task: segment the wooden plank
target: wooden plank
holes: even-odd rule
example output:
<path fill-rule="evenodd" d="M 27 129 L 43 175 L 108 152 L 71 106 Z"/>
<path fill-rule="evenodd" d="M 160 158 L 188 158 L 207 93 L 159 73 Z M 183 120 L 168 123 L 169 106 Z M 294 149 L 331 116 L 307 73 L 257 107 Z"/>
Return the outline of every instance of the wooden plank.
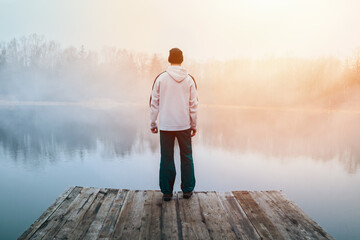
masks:
<path fill-rule="evenodd" d="M 205 223 L 205 220 L 201 212 L 198 195 L 194 194 L 190 199 L 184 199 L 178 194 L 179 213 L 181 222 L 181 226 L 183 239 L 210 239 L 209 232 Z"/>
<path fill-rule="evenodd" d="M 58 220 L 62 219 L 68 210 L 69 206 L 71 206 L 80 196 L 82 191 L 84 191 L 84 188 L 80 187 L 75 187 L 71 193 L 65 199 L 57 209 L 48 218 L 42 225 L 38 228 L 30 239 L 41 239 L 50 231 L 53 226 Z"/>
<path fill-rule="evenodd" d="M 179 231 L 178 220 L 178 213 L 176 204 L 177 194 L 178 193 L 174 193 L 173 199 L 170 201 L 163 201 L 162 204 L 162 211 L 161 232 L 161 239 L 175 239 L 173 240 L 179 239 L 180 229 Z"/>
<path fill-rule="evenodd" d="M 199 199 L 199 204 L 202 211 L 203 216 L 210 235 L 211 239 L 237 239 L 236 235 L 228 219 L 225 211 L 222 206 L 216 193 L 214 192 L 200 192 L 195 194 Z"/>
<path fill-rule="evenodd" d="M 36 231 L 57 209 L 70 194 L 74 189 L 75 187 L 71 186 L 73 187 L 70 187 L 56 199 L 54 203 L 34 222 L 18 239 L 19 240 L 28 240 Z"/>
<path fill-rule="evenodd" d="M 143 215 L 141 220 L 141 224 L 140 235 L 139 239 L 160 239 L 161 237 L 161 220 L 162 198 L 162 193 L 159 191 L 147 191 L 147 193 L 144 206 Z"/>
<path fill-rule="evenodd" d="M 91 239 L 96 239 L 98 238 L 104 223 L 106 221 L 106 217 L 108 216 L 110 209 L 118 195 L 119 190 L 117 189 L 107 189 L 107 193 L 105 197 L 95 218 L 89 227 L 85 235 L 82 239 L 88 240 Z"/>
<path fill-rule="evenodd" d="M 53 218 L 49 218 L 50 221 L 49 221 L 47 230 L 45 231 L 45 235 L 40 238 L 36 235 L 35 239 L 53 239 L 59 230 L 61 230 L 62 226 L 66 223 L 67 219 L 73 214 L 74 210 L 75 209 L 79 207 L 85 201 L 87 201 L 88 197 L 92 194 L 93 194 L 94 189 L 92 188 L 83 188 L 79 194 L 67 208 L 68 209 L 59 209 L 58 211 L 54 212 L 57 214 Z M 62 211 L 58 212 L 60 210 Z"/>
<path fill-rule="evenodd" d="M 57 223 L 52 232 L 56 234 L 54 235 L 52 234 L 47 236 L 52 237 L 54 238 L 52 239 L 67 239 L 67 237 L 71 235 L 71 233 L 77 226 L 96 198 L 98 194 L 101 189 L 97 188 L 88 188 L 88 190 L 81 194 L 83 195 L 79 202 L 75 205 L 69 207 L 69 213 L 66 218 L 64 216 L 62 223 L 58 224 Z"/>
<path fill-rule="evenodd" d="M 175 193 L 171 202 L 162 201 L 162 193 L 158 191 L 134 191 L 111 189 L 102 189 L 74 187 L 67 189 L 18 239 L 171 239 L 334 239 L 323 230 L 317 223 L 308 216 L 293 202 L 282 193 L 277 191 L 251 192 L 244 191 L 229 193 L 197 192 L 189 199 L 183 199 L 181 194 Z"/>
<path fill-rule="evenodd" d="M 261 239 L 261 238 L 241 207 L 238 202 L 235 198 L 233 194 L 229 192 L 224 192 L 226 193 L 218 193 L 219 199 L 227 213 L 233 228 L 236 234 L 239 239 L 250 239 L 248 240 L 257 239 Z"/>
<path fill-rule="evenodd" d="M 255 201 L 266 214 L 270 221 L 274 224 L 285 239 L 303 239 L 308 237 L 308 234 L 300 229 L 298 229 L 298 224 L 293 224 L 296 222 L 291 222 L 290 220 L 279 208 L 264 192 L 249 192 L 252 197 Z"/>
<path fill-rule="evenodd" d="M 99 234 L 99 239 L 109 239 L 111 236 L 113 232 L 119 217 L 121 211 L 122 211 L 125 200 L 129 191 L 127 190 L 119 190 L 119 191 L 113 203 L 110 208 Z"/>
<path fill-rule="evenodd" d="M 120 213 L 118 222 L 115 227 L 112 237 L 112 239 L 138 239 L 140 235 L 141 221 L 142 214 L 144 207 L 145 200 L 147 193 L 146 191 L 141 191 L 137 190 L 135 191 L 131 191 L 129 192 L 124 204 L 123 209 Z"/>
<path fill-rule="evenodd" d="M 90 206 L 83 215 L 82 218 L 79 213 L 78 220 L 74 222 L 72 228 L 73 228 L 72 232 L 68 231 L 63 236 L 59 237 L 60 236 L 58 233 L 58 238 L 65 238 L 70 240 L 81 239 L 84 237 L 87 232 L 87 231 L 97 215 L 103 202 L 106 197 L 108 190 L 106 189 L 100 189 L 91 205 Z"/>
<path fill-rule="evenodd" d="M 325 231 L 312 219 L 304 213 L 302 209 L 298 207 L 295 203 L 287 198 L 286 195 L 281 192 L 277 191 L 268 191 L 263 193 L 269 198 L 268 204 L 273 206 L 273 210 L 277 212 L 279 219 L 280 217 L 278 225 L 282 223 L 283 225 L 287 224 L 287 231 L 293 233 L 293 235 L 298 234 L 303 238 L 312 239 L 334 239 Z M 291 238 L 296 239 L 295 236 Z"/>
<path fill-rule="evenodd" d="M 284 239 L 279 231 L 266 215 L 264 211 L 260 207 L 251 196 L 248 191 L 234 191 L 233 193 L 235 197 L 245 212 L 251 222 L 262 239 Z"/>

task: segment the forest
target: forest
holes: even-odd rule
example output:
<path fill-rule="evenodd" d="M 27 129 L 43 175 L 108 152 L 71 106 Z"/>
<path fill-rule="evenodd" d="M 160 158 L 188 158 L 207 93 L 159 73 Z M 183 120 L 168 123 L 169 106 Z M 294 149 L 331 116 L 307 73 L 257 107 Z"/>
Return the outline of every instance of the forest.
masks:
<path fill-rule="evenodd" d="M 64 47 L 56 41 L 48 40 L 42 35 L 33 34 L 6 42 L 0 42 L 0 101 L 58 101 L 62 102 L 83 101 L 102 99 L 125 103 L 147 104 L 153 81 L 158 74 L 166 69 L 168 64 L 166 53 L 152 55 L 113 47 L 105 47 L 100 51 L 94 51 L 83 46 L 77 47 L 72 46 Z M 195 77 L 198 86 L 199 100 L 200 104 L 275 107 L 296 107 L 336 109 L 359 109 L 360 105 L 360 48 L 344 60 L 331 56 L 319 57 L 315 59 L 302 58 L 289 55 L 285 57 L 268 56 L 261 58 L 249 58 L 233 59 L 224 61 L 214 60 L 201 61 L 187 58 L 185 53 L 184 67 Z"/>

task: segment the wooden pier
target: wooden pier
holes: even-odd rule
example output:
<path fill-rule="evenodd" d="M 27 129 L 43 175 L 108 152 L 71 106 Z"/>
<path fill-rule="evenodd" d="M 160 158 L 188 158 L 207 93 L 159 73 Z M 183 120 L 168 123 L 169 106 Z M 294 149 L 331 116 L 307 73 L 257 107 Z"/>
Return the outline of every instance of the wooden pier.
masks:
<path fill-rule="evenodd" d="M 68 188 L 18 239 L 136 239 L 286 239 L 331 239 L 333 238 L 280 191 L 236 191 L 223 193 L 215 192 L 197 192 L 189 199 L 183 199 L 181 192 L 174 194 L 173 200 L 168 202 L 162 201 L 162 193 L 158 191 L 136 191 L 102 188 L 90 188 L 77 186 Z"/>

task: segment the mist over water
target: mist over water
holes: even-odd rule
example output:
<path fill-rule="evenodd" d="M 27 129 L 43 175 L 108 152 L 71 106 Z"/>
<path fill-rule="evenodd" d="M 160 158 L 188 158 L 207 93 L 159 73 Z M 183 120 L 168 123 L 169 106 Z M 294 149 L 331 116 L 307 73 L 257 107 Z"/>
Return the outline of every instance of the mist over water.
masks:
<path fill-rule="evenodd" d="M 158 189 L 159 153 L 159 135 L 152 135 L 149 130 L 149 110 L 148 103 L 153 81 L 157 74 L 167 69 L 166 59 L 160 55 L 149 55 L 108 47 L 98 53 L 83 48 L 63 47 L 38 35 L 33 35 L 0 44 L 0 188 L 5 194 L 0 200 L 0 239 L 15 239 L 70 185 L 140 189 Z M 360 217 L 360 149 L 360 54 L 355 54 L 345 62 L 329 57 L 314 59 L 268 57 L 263 59 L 236 59 L 232 60 L 199 62 L 187 59 L 184 65 L 197 81 L 199 97 L 199 132 L 193 139 L 194 162 L 197 182 L 196 190 L 230 191 L 235 190 L 282 190 L 327 231 L 337 239 L 360 239 L 359 221 Z M 175 189 L 180 190 L 179 153 L 176 147 L 176 165 L 178 170 Z"/>
<path fill-rule="evenodd" d="M 228 151 L 243 152 L 256 152 L 276 158 L 289 158 L 301 156 L 311 157 L 315 161 L 327 162 L 337 158 L 347 173 L 354 174 L 358 172 L 360 161 L 360 142 L 356 141 L 360 134 L 360 127 L 356 126 L 360 119 L 360 113 L 312 111 L 285 109 L 219 107 L 208 105 L 200 105 L 199 120 L 199 136 L 195 142 L 210 148 L 220 148 Z M 149 150 L 154 153 L 158 150 L 158 139 L 150 134 L 148 128 L 148 107 L 136 105 L 126 106 L 119 106 L 108 109 L 81 106 L 71 105 L 41 106 L 2 106 L 0 113 L 0 139 L 2 150 L 15 161 L 20 161 L 31 167 L 35 167 L 39 164 L 57 161 L 56 155 L 60 153 L 71 154 L 77 151 L 96 152 L 99 144 L 106 146 L 102 154 L 115 157 L 122 157 L 132 153 L 134 147 L 139 147 L 138 152 Z"/>
<path fill-rule="evenodd" d="M 198 135 L 193 138 L 194 159 L 197 182 L 196 190 L 213 190 L 220 191 L 243 190 L 282 190 L 333 236 L 343 239 L 352 239 L 360 234 L 357 229 L 359 222 L 359 212 L 350 209 L 359 209 L 359 190 L 360 176 L 359 172 L 360 146 L 356 140 L 360 135 L 360 129 L 355 123 L 360 121 L 360 113 L 329 112 L 226 107 L 200 105 Z M 2 167 L 0 171 L 1 190 L 11 193 L 1 200 L 1 211 L 13 215 L 11 220 L 1 218 L 1 235 L 16 238 L 49 206 L 54 199 L 70 185 L 140 189 L 158 189 L 158 171 L 160 155 L 159 144 L 159 136 L 151 134 L 149 130 L 149 109 L 145 104 L 132 106 L 97 104 L 88 105 L 54 104 L 44 102 L 40 105 L 1 105 L 0 110 L 0 157 Z M 180 190 L 179 153 L 176 146 L 175 156 L 178 172 L 174 189 Z M 335 208 L 340 200 L 345 206 L 341 208 Z M 338 217 L 328 218 L 334 215 Z"/>

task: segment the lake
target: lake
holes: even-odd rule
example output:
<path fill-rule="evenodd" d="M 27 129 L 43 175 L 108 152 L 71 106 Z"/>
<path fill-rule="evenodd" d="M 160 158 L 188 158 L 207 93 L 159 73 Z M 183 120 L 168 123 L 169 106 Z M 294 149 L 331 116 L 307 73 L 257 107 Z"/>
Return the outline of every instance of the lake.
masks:
<path fill-rule="evenodd" d="M 220 191 L 243 190 L 281 190 L 336 239 L 360 239 L 360 111 L 327 111 L 319 109 L 285 109 L 257 107 L 200 105 L 198 134 L 193 138 L 193 148 L 195 171 L 197 184 L 195 190 L 213 190 Z M 159 189 L 158 176 L 160 155 L 159 146 L 159 134 L 151 134 L 149 130 L 149 109 L 146 105 L 101 103 L 95 104 L 59 103 L 23 103 L 9 104 L 0 102 L 0 239 L 15 239 L 27 229 L 67 187 L 77 185 L 84 186 L 135 189 Z M 180 190 L 179 150 L 176 145 L 175 159 L 178 172 L 175 184 L 175 190 Z"/>

